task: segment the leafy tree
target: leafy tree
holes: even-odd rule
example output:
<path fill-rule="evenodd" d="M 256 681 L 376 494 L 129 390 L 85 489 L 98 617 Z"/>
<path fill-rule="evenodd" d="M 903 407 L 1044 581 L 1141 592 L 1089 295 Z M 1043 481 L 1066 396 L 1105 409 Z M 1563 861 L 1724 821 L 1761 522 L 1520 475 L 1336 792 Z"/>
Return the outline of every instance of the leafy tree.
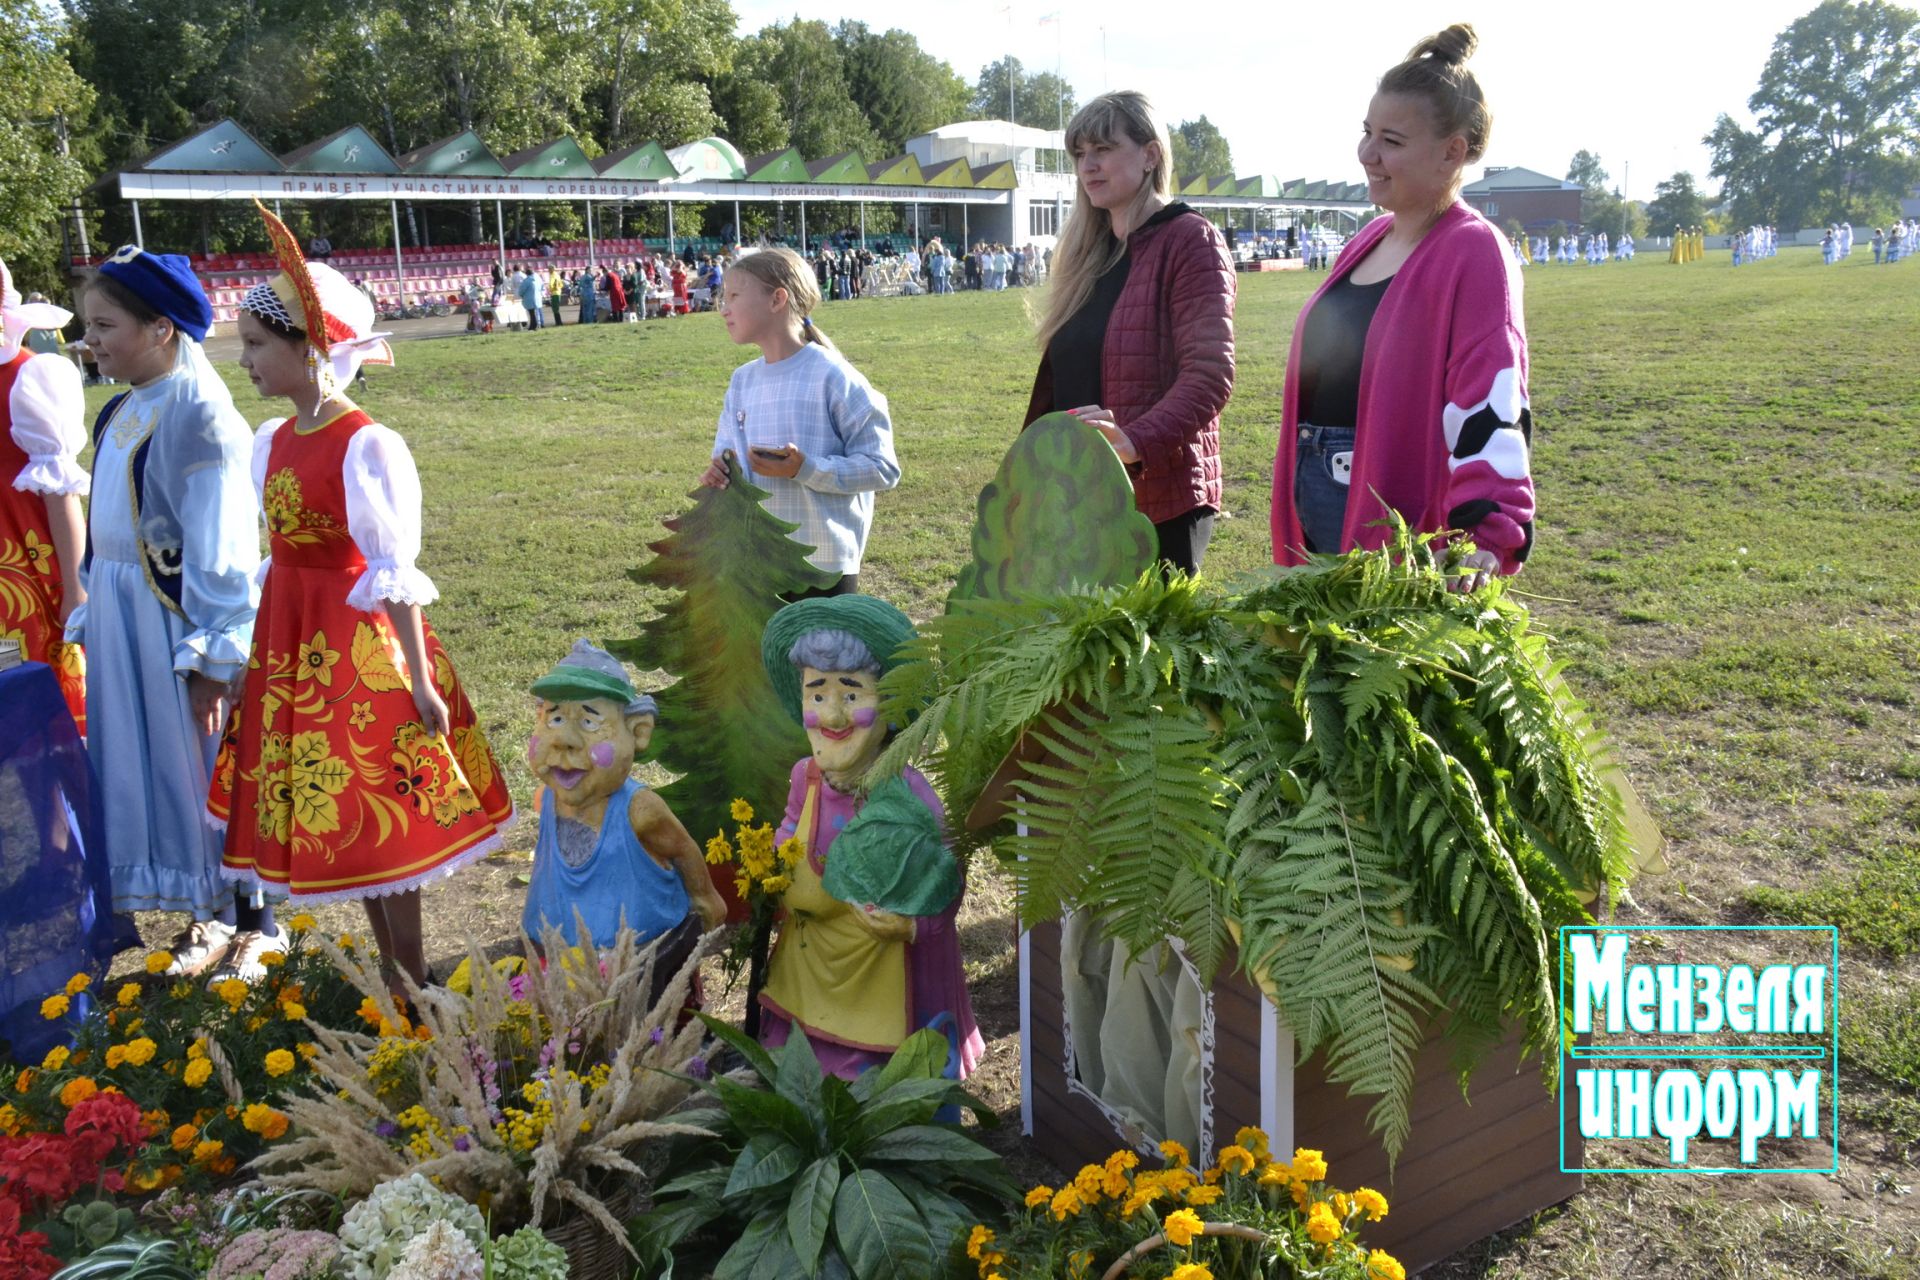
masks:
<path fill-rule="evenodd" d="M 1582 149 L 1575 154 L 1569 165 L 1566 180 L 1578 183 L 1588 192 L 1604 192 L 1609 176 L 1597 154 Z"/>
<path fill-rule="evenodd" d="M 1655 199 L 1646 206 L 1645 221 L 1656 235 L 1670 235 L 1674 227 L 1704 226 L 1707 210 L 1707 202 L 1696 186 L 1691 172 L 1682 171 L 1655 185 Z"/>
<path fill-rule="evenodd" d="M 61 26 L 34 0 L 0 0 L 0 174 L 0 256 L 8 260 L 22 290 L 55 285 L 61 245 L 56 223 L 86 183 L 87 175 L 81 164 L 63 151 L 62 138 L 68 122 L 83 118 L 92 106 L 94 93 L 74 72 L 60 50 Z"/>
<path fill-rule="evenodd" d="M 1230 146 L 1220 130 L 1203 115 L 1195 120 L 1182 122 L 1170 134 L 1173 169 L 1176 178 L 1183 183 L 1191 178 L 1229 175 L 1234 172 Z"/>
<path fill-rule="evenodd" d="M 1895 203 L 1920 173 L 1915 138 L 1920 131 L 1920 13 L 1880 0 L 1826 0 L 1778 35 L 1757 87 L 1747 103 L 1757 123 L 1750 131 L 1723 114 L 1704 140 L 1713 151 L 1712 175 L 1723 180 L 1735 222 L 1769 222 L 1788 227 L 1846 219 L 1860 224 L 1892 215 Z"/>
<path fill-rule="evenodd" d="M 595 105 L 605 104 L 592 123 L 608 150 L 649 139 L 672 145 L 716 132 L 721 126 L 708 86 L 714 78 L 730 70 L 737 44 L 733 36 L 735 17 L 727 0 L 589 0 L 590 25 L 585 47 L 591 50 L 588 97 Z"/>
<path fill-rule="evenodd" d="M 1019 59 L 1009 56 L 983 67 L 973 89 L 970 111 L 979 118 L 1002 119 L 1006 118 L 1009 101 L 1009 75 L 1013 78 L 1014 123 L 1044 129 L 1056 129 L 1077 110 L 1077 104 L 1072 85 L 1053 73 L 1027 71 Z"/>
<path fill-rule="evenodd" d="M 771 89 L 781 118 L 786 122 L 787 137 L 771 146 L 795 145 L 805 159 L 815 159 L 849 149 L 879 153 L 883 148 L 850 92 L 841 50 L 825 22 L 796 19 L 790 23 L 772 25 L 741 42 L 726 100 L 741 101 L 738 81 L 756 82 Z M 766 98 L 748 90 L 743 99 L 758 110 L 764 108 Z M 746 154 L 772 147 L 754 147 L 736 138 L 735 143 Z"/>
<path fill-rule="evenodd" d="M 850 96 L 866 117 L 886 156 L 899 155 L 908 139 L 960 118 L 967 106 L 970 89 L 949 64 L 926 52 L 912 34 L 896 29 L 876 34 L 864 22 L 844 21 L 834 29 L 834 40 L 841 50 Z"/>

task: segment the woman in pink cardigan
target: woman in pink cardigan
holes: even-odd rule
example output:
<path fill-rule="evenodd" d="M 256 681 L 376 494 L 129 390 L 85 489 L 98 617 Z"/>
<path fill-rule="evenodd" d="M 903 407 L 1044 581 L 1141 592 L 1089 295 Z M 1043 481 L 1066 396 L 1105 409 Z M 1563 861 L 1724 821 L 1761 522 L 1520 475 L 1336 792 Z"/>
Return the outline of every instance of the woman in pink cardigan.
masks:
<path fill-rule="evenodd" d="M 1460 560 L 1462 588 L 1481 586 L 1490 572 L 1517 573 L 1531 548 L 1535 502 L 1529 462 L 1528 360 L 1520 281 L 1500 232 L 1457 197 L 1464 167 L 1481 159 L 1488 141 L 1492 116 L 1466 60 L 1477 43 L 1471 27 L 1457 24 L 1417 45 L 1406 60 L 1385 73 L 1370 104 L 1358 153 L 1373 201 L 1386 211 L 1349 242 L 1296 325 L 1285 384 L 1282 431 L 1275 463 L 1271 527 L 1275 563 L 1300 564 L 1304 553 L 1379 547 L 1387 531 L 1376 523 L 1391 508 L 1420 532 L 1462 531 L 1477 549 Z"/>
<path fill-rule="evenodd" d="M 1104 435 L 1132 477 L 1137 507 L 1157 525 L 1161 563 L 1193 574 L 1200 568 L 1221 500 L 1219 417 L 1233 389 L 1233 323 L 1236 283 L 1222 235 L 1203 217 L 1171 199 L 1171 162 L 1167 133 L 1144 94 L 1120 90 L 1100 96 L 1075 113 L 1064 134 L 1078 177 L 1076 200 L 1052 266 L 1039 339 L 1043 354 L 1030 401 L 1027 423 L 1051 412 L 1070 412 Z"/>

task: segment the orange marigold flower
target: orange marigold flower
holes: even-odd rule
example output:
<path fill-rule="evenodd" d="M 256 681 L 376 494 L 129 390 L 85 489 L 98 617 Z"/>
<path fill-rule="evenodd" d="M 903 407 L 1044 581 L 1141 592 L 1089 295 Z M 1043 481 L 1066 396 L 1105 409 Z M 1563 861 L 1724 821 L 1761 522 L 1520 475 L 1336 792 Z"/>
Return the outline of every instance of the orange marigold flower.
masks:
<path fill-rule="evenodd" d="M 91 1077 L 81 1076 L 70 1081 L 63 1087 L 59 1096 L 62 1105 L 71 1108 L 101 1091 L 95 1082 Z"/>
<path fill-rule="evenodd" d="M 1190 1245 L 1194 1238 L 1202 1234 L 1203 1220 L 1190 1209 L 1182 1208 L 1167 1215 L 1162 1224 L 1162 1230 L 1168 1241 L 1177 1247 L 1184 1248 Z"/>

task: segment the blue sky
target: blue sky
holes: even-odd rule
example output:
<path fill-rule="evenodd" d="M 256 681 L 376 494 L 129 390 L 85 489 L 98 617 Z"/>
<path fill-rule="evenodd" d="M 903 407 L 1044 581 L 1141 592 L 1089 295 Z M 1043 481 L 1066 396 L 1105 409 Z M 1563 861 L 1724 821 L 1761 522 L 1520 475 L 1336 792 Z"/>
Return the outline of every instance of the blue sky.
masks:
<path fill-rule="evenodd" d="M 1698 143 L 1723 110 L 1750 124 L 1745 107 L 1778 32 L 1813 6 L 1813 0 L 1751 0 L 1737 7 L 1681 6 L 1670 25 L 1659 22 L 1659 8 L 1528 3 L 1494 0 L 1444 7 L 1398 0 L 1279 9 L 1263 4 L 1175 5 L 1134 0 L 1025 0 L 1002 12 L 994 0 L 965 5 L 884 3 L 872 0 L 734 0 L 743 33 L 792 17 L 860 20 L 882 29 L 903 25 L 968 80 L 1010 49 L 1027 65 L 1049 71 L 1058 63 L 1083 100 L 1107 88 L 1135 87 L 1151 93 L 1170 123 L 1205 114 L 1227 134 L 1240 174 L 1358 180 L 1353 150 L 1372 84 L 1418 39 L 1450 21 L 1473 22 L 1482 40 L 1474 64 L 1496 112 L 1489 165 L 1525 165 L 1561 177 L 1574 150 L 1598 151 L 1615 184 L 1628 180 L 1630 197 L 1650 199 L 1654 183 L 1685 167 L 1707 186 L 1708 151 Z M 1049 12 L 1061 15 L 1058 24 L 1039 24 Z"/>

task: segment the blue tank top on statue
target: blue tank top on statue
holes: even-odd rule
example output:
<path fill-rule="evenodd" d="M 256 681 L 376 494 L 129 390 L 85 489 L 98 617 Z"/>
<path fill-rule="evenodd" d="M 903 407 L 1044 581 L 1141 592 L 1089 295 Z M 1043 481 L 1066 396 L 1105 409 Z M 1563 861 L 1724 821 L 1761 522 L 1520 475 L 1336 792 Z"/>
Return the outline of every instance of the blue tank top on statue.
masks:
<path fill-rule="evenodd" d="M 577 908 L 598 947 L 613 945 L 623 917 L 644 944 L 680 924 L 690 911 L 690 899 L 676 870 L 661 866 L 646 850 L 632 829 L 629 813 L 633 794 L 645 785 L 630 778 L 608 802 L 598 841 L 588 859 L 578 867 L 569 866 L 560 855 L 555 808 L 550 792 L 542 801 L 534 867 L 531 874 L 521 927 L 537 941 L 543 921 L 560 929 L 570 944 L 578 945 L 574 914 Z"/>

